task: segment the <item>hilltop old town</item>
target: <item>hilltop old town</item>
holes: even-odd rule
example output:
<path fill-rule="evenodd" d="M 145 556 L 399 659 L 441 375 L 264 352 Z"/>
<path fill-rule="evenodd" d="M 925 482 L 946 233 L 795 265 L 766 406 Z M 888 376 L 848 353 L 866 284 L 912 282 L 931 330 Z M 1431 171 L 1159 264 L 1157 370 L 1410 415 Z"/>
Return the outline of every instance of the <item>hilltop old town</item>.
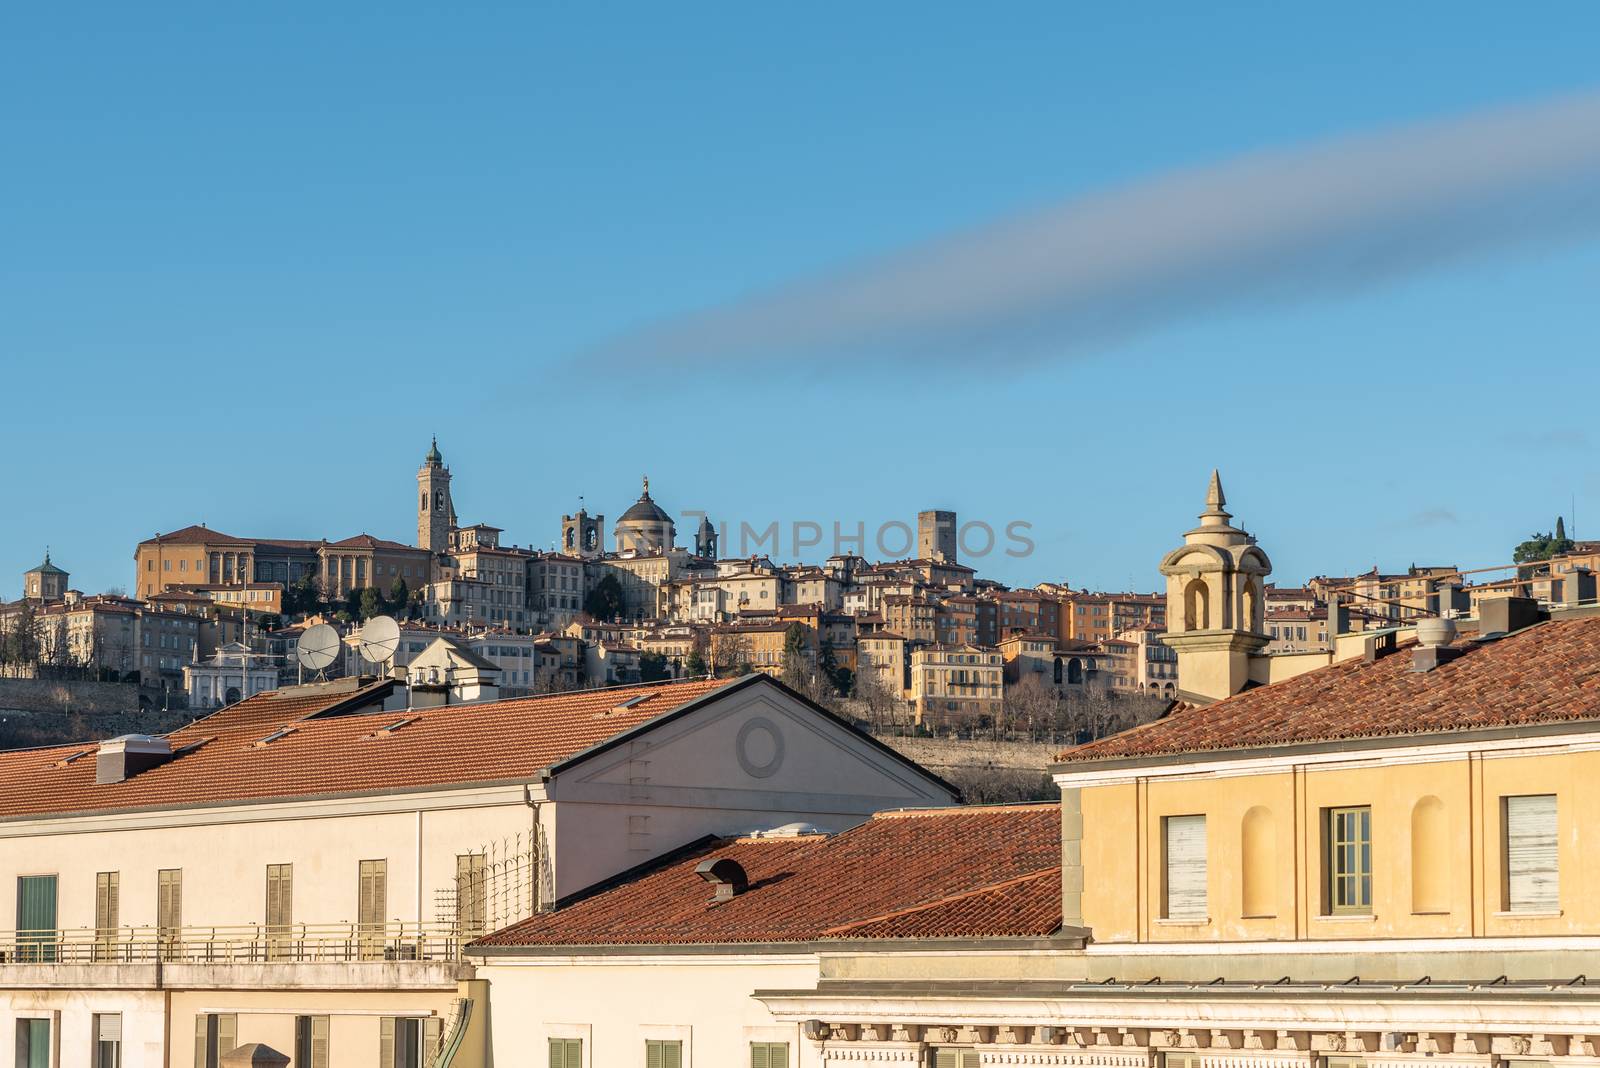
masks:
<path fill-rule="evenodd" d="M 1600 1064 L 1600 988 L 1588 982 L 1600 938 L 1594 866 L 1600 823 L 1600 544 L 1569 540 L 1562 520 L 1497 569 L 1428 565 L 1275 585 L 1268 549 L 1234 519 L 1218 472 L 1180 501 L 1158 592 L 1003 587 L 964 563 L 957 515 L 933 509 L 916 516 L 913 553 L 887 561 L 839 552 L 814 565 L 718 551 L 726 534 L 703 515 L 688 546 L 648 483 L 612 525 L 582 508 L 562 517 L 555 551 L 506 544 L 495 525 L 458 523 L 450 470 L 435 440 L 417 470 L 415 545 L 373 537 L 271 539 L 188 524 L 138 543 L 126 592 L 84 594 L 47 552 L 3 610 L 6 727 L 30 745 L 0 751 L 0 880 L 0 1019 L 22 1066 L 386 1068 L 822 1066 L 1164 1068 L 1396 1068 L 1427 1063 L 1504 1068 Z M 1007 750 L 1035 781 L 1004 797 Z"/>

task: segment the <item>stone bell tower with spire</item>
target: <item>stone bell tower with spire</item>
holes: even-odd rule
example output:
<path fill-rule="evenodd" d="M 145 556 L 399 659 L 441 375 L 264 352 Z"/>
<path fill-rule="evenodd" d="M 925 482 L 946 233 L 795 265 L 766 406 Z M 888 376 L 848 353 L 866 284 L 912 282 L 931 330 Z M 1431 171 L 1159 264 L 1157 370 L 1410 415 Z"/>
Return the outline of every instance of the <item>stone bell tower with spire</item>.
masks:
<path fill-rule="evenodd" d="M 419 499 L 417 545 L 433 553 L 442 553 L 448 549 L 449 531 L 457 525 L 450 489 L 451 473 L 443 463 L 435 436 L 417 475 Z"/>
<path fill-rule="evenodd" d="M 1251 679 L 1250 659 L 1269 643 L 1264 630 L 1264 579 L 1271 571 L 1271 561 L 1248 532 L 1232 525 L 1218 471 L 1212 471 L 1204 510 L 1199 517 L 1199 526 L 1185 533 L 1184 544 L 1166 555 L 1159 568 L 1167 581 L 1166 611 L 1167 629 L 1161 640 L 1178 653 L 1180 697 L 1201 704 L 1219 700 L 1242 690 Z"/>

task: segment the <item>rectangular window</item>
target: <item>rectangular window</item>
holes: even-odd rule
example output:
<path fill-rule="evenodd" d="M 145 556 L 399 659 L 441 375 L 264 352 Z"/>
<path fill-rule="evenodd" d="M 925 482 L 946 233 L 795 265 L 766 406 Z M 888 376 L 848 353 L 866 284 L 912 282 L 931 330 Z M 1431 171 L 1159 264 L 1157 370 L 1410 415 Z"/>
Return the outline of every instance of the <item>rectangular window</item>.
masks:
<path fill-rule="evenodd" d="M 296 1016 L 296 1028 L 294 1065 L 298 1068 L 330 1068 L 329 1038 L 331 1017 L 325 1015 L 309 1016 Z"/>
<path fill-rule="evenodd" d="M 789 1068 L 789 1047 L 788 1043 L 766 1042 L 756 1042 L 751 1044 L 751 1068 Z"/>
<path fill-rule="evenodd" d="M 237 1047 L 237 1016 L 233 1014 L 205 1014 L 196 1016 L 195 1045 L 195 1068 L 218 1068 L 220 1055 Z"/>
<path fill-rule="evenodd" d="M 184 870 L 180 868 L 163 868 L 155 874 L 155 936 L 162 947 L 162 960 L 173 961 L 182 955 L 182 931 L 178 931 L 184 924 Z"/>
<path fill-rule="evenodd" d="M 293 864 L 268 864 L 266 868 L 266 880 L 265 917 L 268 959 L 282 959 L 289 954 L 292 934 Z"/>
<path fill-rule="evenodd" d="M 121 1068 L 122 1019 L 120 1014 L 95 1014 L 93 1018 L 94 1036 L 93 1068 Z"/>
<path fill-rule="evenodd" d="M 474 937 L 485 933 L 487 921 L 487 882 L 486 855 L 479 853 L 457 855 L 457 927 L 462 935 Z"/>
<path fill-rule="evenodd" d="M 1204 815 L 1167 816 L 1163 820 L 1164 878 L 1163 916 L 1169 919 L 1205 921 L 1208 917 L 1207 885 L 1206 820 Z"/>
<path fill-rule="evenodd" d="M 54 962 L 56 958 L 56 906 L 57 876 L 53 875 L 19 876 L 17 883 L 17 952 L 19 960 L 25 962 Z"/>
<path fill-rule="evenodd" d="M 1502 811 L 1504 834 L 1504 908 L 1511 912 L 1547 913 L 1559 910 L 1559 889 L 1557 843 L 1557 806 L 1555 794 L 1502 797 Z"/>
<path fill-rule="evenodd" d="M 1325 904 L 1329 914 L 1370 914 L 1372 907 L 1372 860 L 1371 815 L 1369 806 L 1332 808 L 1324 810 L 1324 852 L 1326 877 Z"/>
<path fill-rule="evenodd" d="M 1201 1056 L 1196 1053 L 1174 1052 L 1166 1052 L 1161 1055 L 1161 1068 L 1201 1068 Z"/>
<path fill-rule="evenodd" d="M 441 1030 L 441 1020 L 433 1017 L 381 1017 L 380 1022 L 379 1068 L 431 1068 L 437 1059 Z"/>
<path fill-rule="evenodd" d="M 550 1038 L 548 1042 L 549 1060 L 549 1068 L 582 1068 L 582 1043 L 580 1039 Z"/>
<path fill-rule="evenodd" d="M 360 953 L 363 959 L 374 959 L 383 957 L 385 920 L 387 909 L 386 860 L 359 861 L 358 924 L 360 939 Z"/>
<path fill-rule="evenodd" d="M 16 1022 L 16 1068 L 51 1068 L 50 1020 L 44 1019 L 18 1018 Z"/>
<path fill-rule="evenodd" d="M 646 1040 L 646 1068 L 682 1068 L 682 1044 L 680 1040 L 652 1040 Z"/>
<path fill-rule="evenodd" d="M 941 1048 L 933 1050 L 931 1068 L 979 1068 L 980 1061 L 978 1051 L 970 1048 Z"/>
<path fill-rule="evenodd" d="M 96 939 L 93 956 L 97 960 L 112 960 L 115 953 L 118 931 L 120 874 L 116 872 L 101 872 L 96 875 L 95 919 Z"/>

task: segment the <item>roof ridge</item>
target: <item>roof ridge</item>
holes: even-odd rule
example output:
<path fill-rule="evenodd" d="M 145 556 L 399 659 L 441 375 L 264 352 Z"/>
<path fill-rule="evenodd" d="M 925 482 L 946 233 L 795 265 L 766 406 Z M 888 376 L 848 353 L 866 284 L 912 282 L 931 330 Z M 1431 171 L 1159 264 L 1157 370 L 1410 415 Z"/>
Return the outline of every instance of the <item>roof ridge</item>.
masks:
<path fill-rule="evenodd" d="M 994 883 L 962 891 L 882 914 L 853 920 L 824 929 L 822 933 L 826 935 L 841 934 L 852 929 L 890 920 L 924 911 L 944 905 L 1051 876 L 1059 876 L 1061 869 L 1060 864 L 1051 867 L 1037 870 Z"/>
<path fill-rule="evenodd" d="M 1060 802 L 1046 800 L 1029 802 L 1004 802 L 988 804 L 967 804 L 893 809 L 874 812 L 871 818 L 875 820 L 882 819 L 909 818 L 982 814 L 1011 811 L 1029 811 L 1056 808 Z"/>

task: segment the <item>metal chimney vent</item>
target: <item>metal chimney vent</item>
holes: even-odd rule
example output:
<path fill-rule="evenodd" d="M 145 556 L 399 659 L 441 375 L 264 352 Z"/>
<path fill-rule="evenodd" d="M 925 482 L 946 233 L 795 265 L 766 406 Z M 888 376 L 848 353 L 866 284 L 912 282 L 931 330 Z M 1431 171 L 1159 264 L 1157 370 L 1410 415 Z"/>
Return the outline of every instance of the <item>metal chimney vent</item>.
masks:
<path fill-rule="evenodd" d="M 714 858 L 701 862 L 695 869 L 698 875 L 715 886 L 714 902 L 722 902 L 730 900 L 748 889 L 748 879 L 742 866 L 737 862 L 729 858 Z"/>

